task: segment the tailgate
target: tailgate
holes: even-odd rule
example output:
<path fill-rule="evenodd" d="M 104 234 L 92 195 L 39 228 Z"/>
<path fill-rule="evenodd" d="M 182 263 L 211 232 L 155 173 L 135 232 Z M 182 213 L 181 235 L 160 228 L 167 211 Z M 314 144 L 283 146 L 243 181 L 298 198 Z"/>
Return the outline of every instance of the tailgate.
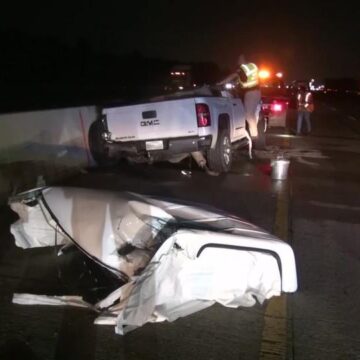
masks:
<path fill-rule="evenodd" d="M 197 121 L 195 107 L 195 101 L 192 97 L 191 99 L 182 99 L 148 103 L 135 105 L 104 109 L 103 112 L 106 116 L 108 129 L 112 135 L 112 139 L 116 141 L 132 141 L 154 139 L 160 139 L 193 136 L 198 134 Z"/>

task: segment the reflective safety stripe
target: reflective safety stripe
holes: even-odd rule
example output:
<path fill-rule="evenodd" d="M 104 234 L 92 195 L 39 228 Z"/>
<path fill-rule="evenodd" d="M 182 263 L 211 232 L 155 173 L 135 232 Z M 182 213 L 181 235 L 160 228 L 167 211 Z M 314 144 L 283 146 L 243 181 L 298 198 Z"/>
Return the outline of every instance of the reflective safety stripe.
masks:
<path fill-rule="evenodd" d="M 244 82 L 243 83 L 240 79 L 240 84 L 245 88 L 250 88 L 258 85 L 258 69 L 256 65 L 252 63 L 247 63 L 249 64 L 242 64 L 241 67 L 245 74 L 247 78 L 248 79 Z"/>
<path fill-rule="evenodd" d="M 254 81 L 248 81 L 242 85 L 245 88 L 249 88 L 254 87 L 258 85 L 258 81 L 256 80 L 252 80 Z"/>
<path fill-rule="evenodd" d="M 245 71 L 245 73 L 247 73 L 251 70 L 249 68 L 246 64 L 242 64 L 241 66 Z"/>

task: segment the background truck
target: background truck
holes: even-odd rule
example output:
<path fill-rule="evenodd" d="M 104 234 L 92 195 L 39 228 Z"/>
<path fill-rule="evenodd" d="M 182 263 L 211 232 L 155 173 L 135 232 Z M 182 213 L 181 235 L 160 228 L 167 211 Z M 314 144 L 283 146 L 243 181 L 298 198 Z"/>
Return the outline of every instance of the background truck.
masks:
<path fill-rule="evenodd" d="M 232 161 L 232 149 L 242 145 L 251 145 L 251 141 L 246 129 L 245 114 L 242 101 L 226 91 L 208 87 L 187 91 L 181 91 L 171 95 L 163 96 L 142 103 L 129 105 L 103 107 L 100 118 L 91 125 L 89 132 L 89 142 L 91 151 L 94 158 L 100 165 L 122 158 L 135 162 L 147 162 L 162 161 L 179 162 L 191 155 L 201 167 L 218 173 L 227 172 L 231 169 Z"/>

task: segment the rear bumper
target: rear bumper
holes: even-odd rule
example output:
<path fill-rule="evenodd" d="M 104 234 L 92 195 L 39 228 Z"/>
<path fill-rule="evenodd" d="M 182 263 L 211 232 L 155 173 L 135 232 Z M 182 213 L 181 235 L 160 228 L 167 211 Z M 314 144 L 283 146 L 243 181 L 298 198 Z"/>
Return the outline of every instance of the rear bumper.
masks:
<path fill-rule="evenodd" d="M 198 136 L 188 137 L 164 139 L 153 139 L 146 141 L 139 141 L 117 142 L 108 143 L 107 146 L 109 150 L 109 155 L 114 156 L 118 153 L 124 153 L 136 155 L 146 155 L 147 153 L 155 155 L 157 154 L 168 155 L 184 154 L 193 152 L 198 151 L 202 151 L 210 149 L 212 141 L 212 136 L 204 136 L 200 137 Z M 149 150 L 146 143 L 152 141 L 162 141 L 163 145 L 163 149 Z"/>
<path fill-rule="evenodd" d="M 289 99 L 287 97 L 283 97 L 263 97 L 262 100 L 261 110 L 262 114 L 268 121 L 268 127 L 286 127 L 286 123 L 287 111 L 289 103 Z M 272 111 L 272 105 L 277 103 L 280 104 L 284 107 L 281 111 Z"/>

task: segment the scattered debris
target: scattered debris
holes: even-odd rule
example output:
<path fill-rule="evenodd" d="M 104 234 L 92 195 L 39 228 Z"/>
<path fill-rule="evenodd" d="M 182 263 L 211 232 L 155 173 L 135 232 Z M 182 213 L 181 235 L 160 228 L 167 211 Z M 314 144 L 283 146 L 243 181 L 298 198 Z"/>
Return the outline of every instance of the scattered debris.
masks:
<path fill-rule="evenodd" d="M 189 178 L 191 178 L 192 174 L 192 171 L 186 170 L 181 170 L 181 174 Z"/>
<path fill-rule="evenodd" d="M 229 307 L 250 306 L 285 292 L 294 292 L 298 288 L 294 255 L 289 245 L 247 222 L 216 210 L 187 204 L 166 201 L 142 195 L 76 188 L 52 187 L 30 191 L 13 197 L 8 201 L 11 207 L 21 218 L 10 227 L 17 245 L 26 248 L 49 246 L 62 247 L 55 257 L 61 264 L 59 273 L 63 280 L 76 283 L 79 294 L 56 296 L 26 294 L 14 294 L 13 303 L 27 305 L 39 304 L 54 305 L 66 305 L 87 307 L 99 313 L 95 323 L 115 325 L 115 331 L 119 334 L 124 334 L 148 322 L 172 321 L 210 306 L 217 302 Z"/>

